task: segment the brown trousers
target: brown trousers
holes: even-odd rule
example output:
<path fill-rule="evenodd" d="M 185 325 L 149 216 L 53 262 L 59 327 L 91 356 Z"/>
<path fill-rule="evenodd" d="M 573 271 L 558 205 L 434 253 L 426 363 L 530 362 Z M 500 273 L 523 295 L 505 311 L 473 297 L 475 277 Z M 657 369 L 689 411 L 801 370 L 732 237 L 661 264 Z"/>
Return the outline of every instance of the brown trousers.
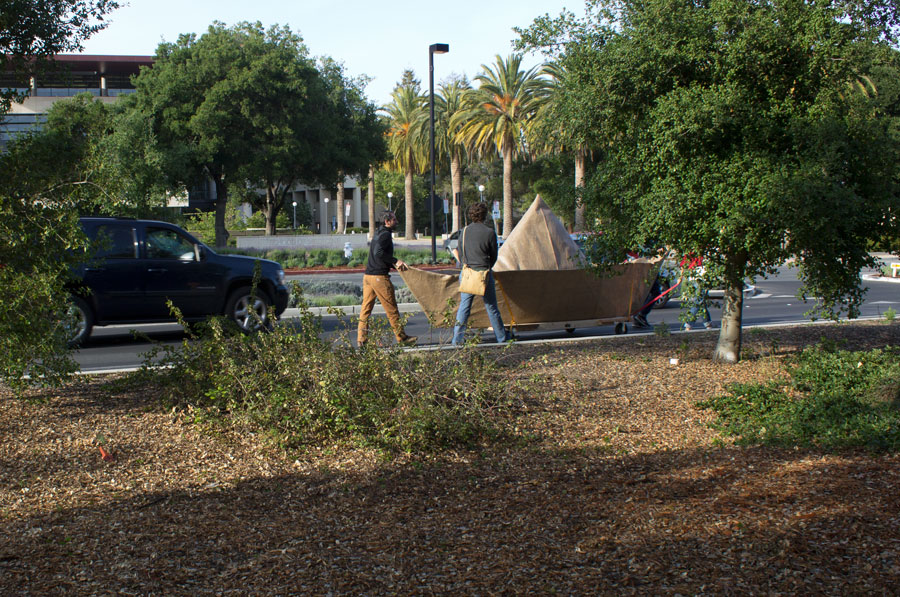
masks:
<path fill-rule="evenodd" d="M 395 290 L 389 275 L 380 276 L 376 275 L 363 275 L 363 296 L 361 309 L 359 317 L 357 338 L 359 346 L 368 339 L 368 321 L 374 307 L 376 298 L 379 300 L 386 313 L 393 331 L 398 342 L 407 338 L 400 320 L 400 316 L 395 297 Z"/>

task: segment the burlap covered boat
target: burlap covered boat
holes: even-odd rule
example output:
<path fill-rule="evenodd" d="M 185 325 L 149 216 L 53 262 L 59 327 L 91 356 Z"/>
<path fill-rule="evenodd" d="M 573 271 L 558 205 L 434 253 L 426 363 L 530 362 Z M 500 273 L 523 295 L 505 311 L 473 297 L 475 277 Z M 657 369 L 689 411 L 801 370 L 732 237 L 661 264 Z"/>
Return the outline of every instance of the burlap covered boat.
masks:
<path fill-rule="evenodd" d="M 584 256 L 563 225 L 542 199 L 538 196 L 500 249 L 494 271 L 499 305 L 505 324 L 521 328 L 548 327 L 572 328 L 628 321 L 644 305 L 657 265 L 656 261 L 641 259 L 617 266 L 611 275 L 600 277 L 584 268 Z M 411 268 L 400 274 L 434 327 L 453 327 L 459 301 L 458 276 Z M 468 325 L 474 328 L 488 328 L 490 324 L 482 300 L 475 297 Z"/>

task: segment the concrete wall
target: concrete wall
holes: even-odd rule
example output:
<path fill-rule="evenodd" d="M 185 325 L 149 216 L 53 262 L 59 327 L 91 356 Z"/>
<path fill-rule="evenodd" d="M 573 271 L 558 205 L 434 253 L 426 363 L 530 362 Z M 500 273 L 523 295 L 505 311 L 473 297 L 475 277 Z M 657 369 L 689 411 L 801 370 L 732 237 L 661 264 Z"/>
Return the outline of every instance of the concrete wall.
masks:
<path fill-rule="evenodd" d="M 243 249 L 343 249 L 346 242 L 350 243 L 352 248 L 366 248 L 368 244 L 367 234 L 324 235 L 314 234 L 312 235 L 242 236 L 236 236 L 237 247 Z M 431 249 L 431 237 L 423 237 L 416 240 L 395 239 L 395 247 L 402 247 L 420 249 Z M 436 238 L 436 249 L 439 251 L 443 249 L 443 238 Z"/>
<path fill-rule="evenodd" d="M 238 248 L 245 249 L 335 249 L 342 250 L 348 241 L 354 249 L 367 247 L 368 239 L 366 234 L 353 234 L 337 235 L 329 234 L 323 235 L 315 234 L 313 235 L 287 235 L 265 236 L 240 236 L 236 238 Z"/>

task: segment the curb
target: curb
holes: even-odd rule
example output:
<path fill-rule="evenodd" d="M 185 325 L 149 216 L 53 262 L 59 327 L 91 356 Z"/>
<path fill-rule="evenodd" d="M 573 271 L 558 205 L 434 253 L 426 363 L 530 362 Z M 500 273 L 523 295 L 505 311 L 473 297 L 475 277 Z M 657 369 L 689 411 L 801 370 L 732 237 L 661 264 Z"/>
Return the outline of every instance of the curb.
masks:
<path fill-rule="evenodd" d="M 900 283 L 900 277 L 895 278 L 881 275 L 871 274 L 866 274 L 862 276 L 862 280 L 873 282 Z"/>

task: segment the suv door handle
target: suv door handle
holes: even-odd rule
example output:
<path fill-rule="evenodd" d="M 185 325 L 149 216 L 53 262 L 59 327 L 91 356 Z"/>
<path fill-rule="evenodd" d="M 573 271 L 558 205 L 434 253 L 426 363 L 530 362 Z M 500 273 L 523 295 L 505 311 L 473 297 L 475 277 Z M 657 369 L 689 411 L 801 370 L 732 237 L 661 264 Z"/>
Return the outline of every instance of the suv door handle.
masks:
<path fill-rule="evenodd" d="M 85 272 L 96 272 L 105 271 L 105 268 L 101 267 L 85 267 Z"/>
<path fill-rule="evenodd" d="M 164 268 L 148 268 L 147 272 L 152 273 L 166 273 L 168 269 Z"/>

